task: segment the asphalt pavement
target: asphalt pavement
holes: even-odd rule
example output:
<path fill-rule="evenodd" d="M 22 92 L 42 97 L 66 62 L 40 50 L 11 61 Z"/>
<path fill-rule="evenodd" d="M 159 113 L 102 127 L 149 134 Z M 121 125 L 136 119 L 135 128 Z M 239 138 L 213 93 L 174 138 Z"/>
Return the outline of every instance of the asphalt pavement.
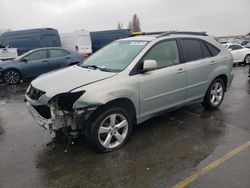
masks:
<path fill-rule="evenodd" d="M 56 141 L 55 148 L 45 145 L 50 142 L 54 135 L 43 129 L 36 124 L 27 111 L 24 101 L 24 93 L 28 84 L 23 84 L 16 86 L 0 86 L 0 188 L 33 187 L 123 187 L 135 188 L 146 187 L 184 187 L 183 181 L 186 187 L 219 188 L 250 188 L 250 148 L 245 144 L 250 141 L 250 81 L 248 77 L 248 67 L 234 67 L 235 75 L 232 86 L 226 94 L 223 103 L 217 111 L 207 111 L 199 104 L 184 107 L 175 111 L 150 120 L 140 125 L 135 126 L 129 142 L 122 148 L 114 152 L 103 154 L 97 154 L 90 148 L 83 137 L 64 153 L 65 143 L 63 139 Z M 230 154 L 230 158 L 224 158 Z"/>

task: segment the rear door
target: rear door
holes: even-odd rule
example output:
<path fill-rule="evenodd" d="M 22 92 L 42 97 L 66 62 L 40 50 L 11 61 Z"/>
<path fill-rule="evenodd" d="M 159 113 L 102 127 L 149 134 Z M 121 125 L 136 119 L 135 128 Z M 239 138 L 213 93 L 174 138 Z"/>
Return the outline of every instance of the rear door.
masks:
<path fill-rule="evenodd" d="M 72 57 L 70 53 L 62 49 L 50 49 L 48 50 L 49 54 L 48 65 L 49 71 L 51 71 L 62 68 L 67 66 L 71 63 L 72 59 Z"/>
<path fill-rule="evenodd" d="M 207 89 L 208 81 L 211 75 L 211 74 L 216 68 L 218 64 L 217 60 L 214 56 L 218 54 L 219 50 L 215 47 L 209 43 L 206 42 L 202 40 L 196 39 L 188 38 L 186 39 L 180 39 L 180 43 L 182 48 L 183 60 L 187 66 L 186 65 L 187 75 L 187 86 L 185 100 L 186 103 L 203 98 Z"/>

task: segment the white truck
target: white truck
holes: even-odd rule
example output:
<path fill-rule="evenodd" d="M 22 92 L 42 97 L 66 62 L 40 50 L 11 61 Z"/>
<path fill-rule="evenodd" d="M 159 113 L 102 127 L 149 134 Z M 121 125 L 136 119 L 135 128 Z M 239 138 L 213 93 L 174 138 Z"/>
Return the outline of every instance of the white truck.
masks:
<path fill-rule="evenodd" d="M 4 61 L 16 58 L 18 55 L 18 49 L 16 48 L 11 48 L 5 47 L 0 45 L 0 62 L 3 61 Z"/>
<path fill-rule="evenodd" d="M 76 30 L 71 33 L 62 33 L 60 34 L 60 38 L 62 46 L 63 47 L 67 49 L 71 50 L 84 54 L 92 54 L 92 48 L 90 35 L 89 31 L 81 30 Z"/>

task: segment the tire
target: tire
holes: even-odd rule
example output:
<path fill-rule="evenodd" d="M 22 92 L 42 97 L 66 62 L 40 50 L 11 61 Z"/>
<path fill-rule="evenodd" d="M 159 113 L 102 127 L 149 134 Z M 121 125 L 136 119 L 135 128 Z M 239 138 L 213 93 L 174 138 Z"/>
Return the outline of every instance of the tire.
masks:
<path fill-rule="evenodd" d="M 244 65 L 249 64 L 250 64 L 250 54 L 247 54 L 244 59 Z"/>
<path fill-rule="evenodd" d="M 225 90 L 225 85 L 222 79 L 216 78 L 209 87 L 204 98 L 204 102 L 203 100 L 202 104 L 206 109 L 214 109 L 218 108 L 221 104 L 224 98 Z M 217 90 L 216 88 L 217 86 Z"/>
<path fill-rule="evenodd" d="M 16 70 L 13 69 L 5 71 L 4 75 L 3 76 L 4 81 L 8 84 L 12 85 L 15 84 L 20 83 L 21 78 L 21 74 Z"/>
<path fill-rule="evenodd" d="M 121 147 L 127 142 L 132 130 L 132 120 L 128 112 L 122 108 L 118 107 L 110 107 L 110 108 L 101 110 L 95 117 L 97 118 L 92 118 L 94 121 L 88 125 L 87 130 L 87 135 L 88 140 L 93 147 L 96 151 L 101 153 L 114 151 L 115 150 Z"/>
<path fill-rule="evenodd" d="M 65 134 L 62 128 L 60 129 L 55 131 L 55 137 L 58 139 L 62 138 L 66 135 Z"/>

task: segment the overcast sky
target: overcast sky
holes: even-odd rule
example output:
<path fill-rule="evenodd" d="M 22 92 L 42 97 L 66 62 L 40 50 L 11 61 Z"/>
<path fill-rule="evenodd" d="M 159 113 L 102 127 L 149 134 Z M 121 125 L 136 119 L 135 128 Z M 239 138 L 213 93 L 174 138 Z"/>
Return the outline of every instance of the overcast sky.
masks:
<path fill-rule="evenodd" d="M 226 35 L 236 35 L 247 34 L 250 30 L 250 0 L 0 0 L 0 29 L 4 29 L 9 28 L 13 30 L 47 27 L 55 28 L 62 32 L 72 31 L 78 29 L 83 29 L 91 31 L 112 29 L 116 29 L 118 21 L 122 23 L 126 28 L 129 21 L 134 13 L 138 14 L 141 24 L 142 31 L 188 30 L 199 31 L 206 31 L 211 35 L 219 36 Z"/>

